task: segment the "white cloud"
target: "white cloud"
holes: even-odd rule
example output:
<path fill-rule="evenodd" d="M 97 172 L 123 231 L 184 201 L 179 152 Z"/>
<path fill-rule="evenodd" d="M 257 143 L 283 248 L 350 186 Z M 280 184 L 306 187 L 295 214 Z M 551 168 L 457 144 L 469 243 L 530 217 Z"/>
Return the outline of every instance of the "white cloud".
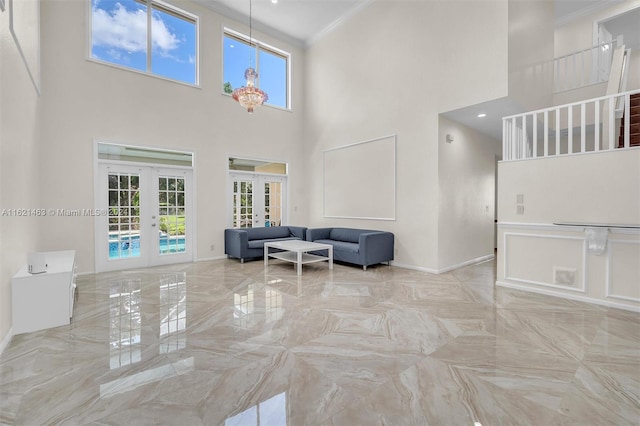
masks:
<path fill-rule="evenodd" d="M 106 52 L 110 59 L 113 60 L 125 62 L 128 62 L 128 57 L 122 55 L 122 51 L 118 49 L 111 48 Z"/>
<path fill-rule="evenodd" d="M 177 48 L 179 44 L 179 41 L 175 34 L 171 33 L 170 29 L 169 29 L 158 15 L 153 14 L 152 19 L 152 43 L 153 47 L 157 47 L 166 52 Z"/>
<path fill-rule="evenodd" d="M 92 42 L 94 46 L 107 47 L 126 50 L 128 52 L 145 52 L 147 45 L 147 14 L 145 10 L 139 9 L 130 12 L 118 2 L 111 12 L 96 7 L 99 2 L 95 2 L 92 11 Z M 177 48 L 180 42 L 158 15 L 154 14 L 152 18 L 152 46 L 166 53 Z"/>

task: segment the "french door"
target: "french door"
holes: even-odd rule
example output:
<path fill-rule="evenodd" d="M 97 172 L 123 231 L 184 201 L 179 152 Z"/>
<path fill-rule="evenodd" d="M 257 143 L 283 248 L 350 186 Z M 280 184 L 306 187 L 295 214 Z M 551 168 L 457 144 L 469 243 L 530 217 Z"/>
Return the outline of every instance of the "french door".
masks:
<path fill-rule="evenodd" d="M 96 271 L 104 271 L 136 268 L 173 263 L 189 262 L 193 260 L 192 179 L 192 169 L 169 168 L 100 163 L 98 167 L 96 208 L 95 235 Z"/>
<path fill-rule="evenodd" d="M 246 228 L 270 226 L 278 226 L 286 224 L 286 176 L 279 176 L 236 173 L 231 173 L 230 177 L 231 189 L 231 222 L 230 226 L 234 228 Z"/>

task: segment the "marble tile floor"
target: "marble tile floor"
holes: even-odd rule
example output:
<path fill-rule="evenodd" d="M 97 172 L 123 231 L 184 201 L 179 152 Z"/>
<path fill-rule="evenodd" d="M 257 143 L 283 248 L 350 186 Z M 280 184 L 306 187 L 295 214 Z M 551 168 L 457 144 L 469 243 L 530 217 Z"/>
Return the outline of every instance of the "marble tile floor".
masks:
<path fill-rule="evenodd" d="M 0 423 L 8 425 L 378 425 L 570 425 L 640 425 L 640 314 L 496 287 L 494 261 L 436 275 L 381 265 L 367 269 L 336 264 L 332 272 L 323 264 L 305 265 L 302 277 L 297 277 L 291 264 L 273 261 L 266 271 L 261 261 L 219 260 L 79 277 L 75 313 L 71 325 L 15 336 L 0 357 Z"/>

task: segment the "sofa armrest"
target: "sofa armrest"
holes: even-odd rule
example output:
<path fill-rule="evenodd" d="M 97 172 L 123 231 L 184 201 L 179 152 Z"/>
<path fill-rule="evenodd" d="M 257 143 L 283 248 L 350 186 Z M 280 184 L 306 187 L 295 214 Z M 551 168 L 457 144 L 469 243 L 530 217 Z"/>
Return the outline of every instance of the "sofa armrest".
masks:
<path fill-rule="evenodd" d="M 288 226 L 291 235 L 295 237 L 302 239 L 300 240 L 305 240 L 306 236 L 307 229 L 306 227 L 292 226 Z"/>
<path fill-rule="evenodd" d="M 316 228 L 312 229 L 307 229 L 306 234 L 306 240 L 312 242 L 316 240 L 326 239 L 330 239 L 330 233 L 333 228 Z"/>
<path fill-rule="evenodd" d="M 241 229 L 225 229 L 225 254 L 242 259 L 245 257 L 246 250 L 248 249 L 248 234 L 245 230 Z"/>
<path fill-rule="evenodd" d="M 359 238 L 360 252 L 362 253 L 364 264 L 367 265 L 390 261 L 394 259 L 394 234 L 389 232 L 382 231 L 378 232 L 372 232 L 362 233 Z"/>

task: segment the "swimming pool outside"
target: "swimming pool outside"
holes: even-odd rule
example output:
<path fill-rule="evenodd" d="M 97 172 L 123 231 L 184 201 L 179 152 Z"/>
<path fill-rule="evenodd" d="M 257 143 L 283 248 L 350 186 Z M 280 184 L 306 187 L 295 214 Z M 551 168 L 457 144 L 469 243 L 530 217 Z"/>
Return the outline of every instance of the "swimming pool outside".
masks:
<path fill-rule="evenodd" d="M 140 257 L 140 235 L 122 236 L 118 237 L 117 235 L 111 234 L 109 240 L 109 259 Z M 186 251 L 184 236 L 176 236 L 160 235 L 159 244 L 159 254 L 182 253 Z"/>

